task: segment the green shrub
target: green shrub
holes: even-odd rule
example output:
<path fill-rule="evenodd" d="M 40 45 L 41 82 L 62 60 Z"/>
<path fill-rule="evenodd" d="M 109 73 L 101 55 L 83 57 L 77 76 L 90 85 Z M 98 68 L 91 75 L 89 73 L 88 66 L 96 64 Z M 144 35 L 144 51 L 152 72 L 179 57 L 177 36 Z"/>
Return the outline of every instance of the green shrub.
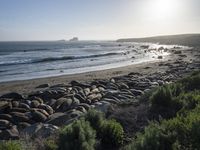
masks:
<path fill-rule="evenodd" d="M 95 145 L 95 141 L 96 133 L 91 127 L 89 123 L 83 119 L 76 121 L 70 125 L 63 128 L 61 131 L 59 138 L 59 150 L 93 150 Z"/>
<path fill-rule="evenodd" d="M 47 139 L 46 141 L 45 139 L 44 145 L 44 149 L 47 150 L 57 150 L 58 148 L 58 146 L 56 142 L 58 142 L 54 139 Z"/>
<path fill-rule="evenodd" d="M 188 77 L 181 80 L 181 83 L 184 84 L 185 88 L 185 90 L 196 90 L 194 89 L 199 90 L 200 88 L 200 73 L 198 72 L 196 73 L 195 73 L 191 76 Z"/>
<path fill-rule="evenodd" d="M 164 118 L 170 118 L 175 116 L 177 112 L 177 111 L 181 109 L 181 103 L 173 98 L 172 93 L 170 89 L 170 86 L 162 86 L 164 87 L 159 87 L 152 95 L 150 98 L 151 106 L 151 111 L 157 116 L 161 115 Z"/>
<path fill-rule="evenodd" d="M 20 142 L 18 141 L 3 141 L 1 142 L 0 143 L 0 150 L 22 150 L 22 146 Z"/>
<path fill-rule="evenodd" d="M 103 147 L 116 147 L 120 146 L 123 142 L 124 132 L 122 127 L 120 123 L 119 123 L 114 120 L 108 120 L 104 121 L 104 122 L 101 127 L 101 133 L 100 135 L 101 139 L 101 143 Z"/>
<path fill-rule="evenodd" d="M 200 102 L 200 92 L 198 91 L 192 91 L 194 92 L 184 93 L 180 94 L 176 99 L 176 101 L 180 101 L 178 102 L 182 103 L 182 106 L 183 110 L 181 111 L 186 110 L 190 110 L 195 108 Z"/>
<path fill-rule="evenodd" d="M 146 126 L 145 130 L 144 134 L 138 134 L 136 141 L 131 145 L 128 147 L 134 147 L 134 149 L 139 150 L 172 150 L 173 138 L 173 134 L 168 134 L 163 127 L 156 123 L 152 123 L 147 127 Z"/>
<path fill-rule="evenodd" d="M 173 97 L 177 97 L 178 96 L 183 92 L 184 92 L 184 86 L 180 83 L 172 83 L 174 84 L 170 84 L 168 85 L 170 90 Z"/>
<path fill-rule="evenodd" d="M 153 106 L 154 106 L 170 107 L 171 106 L 172 96 L 171 92 L 168 86 L 163 86 L 165 87 L 159 87 L 157 91 L 156 90 L 150 98 L 151 101 Z"/>
<path fill-rule="evenodd" d="M 88 111 L 88 112 L 85 116 L 85 120 L 90 122 L 90 124 L 96 131 L 97 129 L 97 133 L 101 127 L 102 124 L 105 118 L 104 114 L 102 112 L 92 109 Z"/>

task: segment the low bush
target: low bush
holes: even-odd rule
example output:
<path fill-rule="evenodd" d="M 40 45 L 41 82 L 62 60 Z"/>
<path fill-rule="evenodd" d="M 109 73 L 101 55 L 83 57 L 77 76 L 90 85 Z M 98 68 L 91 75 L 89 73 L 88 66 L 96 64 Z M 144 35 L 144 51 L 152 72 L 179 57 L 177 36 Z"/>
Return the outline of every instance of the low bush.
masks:
<path fill-rule="evenodd" d="M 152 123 L 146 127 L 144 133 L 140 133 L 138 134 L 136 139 L 130 144 L 123 149 L 128 150 L 170 150 L 179 149 L 183 150 L 194 149 L 199 149 L 200 145 L 200 106 L 197 106 L 194 110 L 190 111 L 188 111 L 186 115 L 178 116 L 172 119 L 167 120 L 163 120 L 160 124 L 158 123 Z"/>
<path fill-rule="evenodd" d="M 58 142 L 54 139 L 47 139 L 46 141 L 45 139 L 44 145 L 44 149 L 47 150 L 57 150 L 58 148 L 58 146 L 56 142 Z"/>
<path fill-rule="evenodd" d="M 176 101 L 179 101 L 181 103 L 182 107 L 182 108 L 181 112 L 186 110 L 190 110 L 195 108 L 199 103 L 200 105 L 200 92 L 198 91 L 192 91 L 194 92 L 182 93 L 177 97 L 176 96 Z"/>
<path fill-rule="evenodd" d="M 0 150 L 22 150 L 22 144 L 18 141 L 1 141 L 0 144 Z"/>
<path fill-rule="evenodd" d="M 137 138 L 133 145 L 136 150 L 172 150 L 173 140 L 173 134 L 168 134 L 163 127 L 156 123 L 151 123 L 147 128 L 146 126 L 145 130 L 144 134 L 138 134 Z"/>
<path fill-rule="evenodd" d="M 104 122 L 101 127 L 101 131 L 100 135 L 101 139 L 101 143 L 103 147 L 117 147 L 121 145 L 122 145 L 123 141 L 124 133 L 123 129 L 120 123 L 119 123 L 114 120 L 108 120 L 104 121 Z"/>
<path fill-rule="evenodd" d="M 86 121 L 90 122 L 90 124 L 92 127 L 94 129 L 98 132 L 101 127 L 102 124 L 105 119 L 104 113 L 101 112 L 93 109 L 89 110 L 87 114 L 84 116 Z"/>
<path fill-rule="evenodd" d="M 171 92 L 170 86 L 162 86 L 164 87 L 159 87 L 152 95 L 150 98 L 151 106 L 151 112 L 153 112 L 158 118 L 158 116 L 162 116 L 164 118 L 170 118 L 175 116 L 177 112 L 177 111 L 181 109 L 181 104 L 180 102 L 175 100 L 172 95 L 172 90 Z"/>
<path fill-rule="evenodd" d="M 191 90 L 189 91 L 194 90 L 199 90 L 200 88 L 200 72 L 196 72 L 194 73 L 190 76 L 181 80 L 180 82 L 183 84 L 184 84 L 185 90 Z"/>
<path fill-rule="evenodd" d="M 62 129 L 60 134 L 58 144 L 59 148 L 57 149 L 62 150 L 93 150 L 95 146 L 95 140 L 96 134 L 95 130 L 93 130 L 88 121 L 86 121 L 83 119 L 76 121 L 70 125 L 67 126 Z"/>

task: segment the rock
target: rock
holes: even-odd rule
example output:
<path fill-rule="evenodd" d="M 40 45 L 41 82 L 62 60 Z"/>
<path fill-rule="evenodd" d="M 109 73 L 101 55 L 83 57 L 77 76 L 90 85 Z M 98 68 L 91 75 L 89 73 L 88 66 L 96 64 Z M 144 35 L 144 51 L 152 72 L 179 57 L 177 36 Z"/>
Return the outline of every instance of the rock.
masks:
<path fill-rule="evenodd" d="M 95 94 L 98 93 L 99 93 L 99 89 L 97 88 L 95 88 L 90 92 Z"/>
<path fill-rule="evenodd" d="M 41 103 L 36 100 L 32 100 L 34 101 L 31 101 L 31 107 L 33 108 L 37 108 L 40 104 Z"/>
<path fill-rule="evenodd" d="M 183 54 L 178 55 L 181 57 L 187 57 L 187 55 Z"/>
<path fill-rule="evenodd" d="M 47 102 L 46 103 L 46 104 L 52 107 L 54 106 L 57 100 L 55 99 L 51 99 Z"/>
<path fill-rule="evenodd" d="M 12 101 L 12 107 L 19 107 L 19 101 Z"/>
<path fill-rule="evenodd" d="M 20 122 L 30 122 L 30 118 L 24 113 L 16 112 L 12 112 L 10 113 L 12 116 L 13 123 L 18 124 Z"/>
<path fill-rule="evenodd" d="M 100 101 L 102 102 L 98 102 L 94 103 L 95 107 L 95 109 L 96 109 L 105 113 L 108 111 L 108 107 L 109 108 L 111 104 L 110 103 L 105 101 Z"/>
<path fill-rule="evenodd" d="M 82 106 L 83 107 L 88 111 L 90 109 L 90 105 L 85 103 L 81 103 L 77 106 Z"/>
<path fill-rule="evenodd" d="M 5 112 L 11 109 L 12 108 L 12 104 L 10 102 L 4 101 L 0 101 L 0 112 Z"/>
<path fill-rule="evenodd" d="M 76 110 L 74 111 L 69 114 L 71 118 L 76 118 L 82 115 L 84 113 L 80 112 L 82 111 Z"/>
<path fill-rule="evenodd" d="M 183 52 L 179 50 L 177 50 L 173 52 L 175 53 L 173 54 L 181 54 Z"/>
<path fill-rule="evenodd" d="M 49 124 L 37 123 L 35 124 L 30 126 L 26 128 L 22 131 L 23 133 L 32 137 L 34 136 L 35 137 L 46 138 L 55 133 L 58 129 L 58 127 L 54 125 Z"/>
<path fill-rule="evenodd" d="M 41 105 L 42 104 L 44 103 L 42 99 L 38 97 L 34 96 L 35 97 L 31 97 L 31 101 L 28 102 L 34 101 L 38 101 Z"/>
<path fill-rule="evenodd" d="M 32 108 L 34 109 L 30 110 L 34 112 L 37 111 L 43 114 L 47 117 L 49 116 L 49 115 L 46 110 L 37 108 Z"/>
<path fill-rule="evenodd" d="M 85 84 L 77 82 L 78 81 L 71 81 L 71 85 L 74 86 L 80 86 L 82 88 L 89 88 L 91 86 L 86 84 Z"/>
<path fill-rule="evenodd" d="M 18 129 L 23 129 L 28 127 L 32 125 L 26 122 L 19 122 L 18 127 Z"/>
<path fill-rule="evenodd" d="M 4 130 L 0 132 L 0 140 L 18 140 L 19 138 L 19 132 L 16 126 L 13 126 L 12 128 Z"/>
<path fill-rule="evenodd" d="M 84 92 L 86 96 L 90 94 L 90 88 L 86 88 L 85 87 Z"/>
<path fill-rule="evenodd" d="M 68 113 L 62 113 L 58 112 L 60 113 L 55 113 L 49 116 L 48 120 L 44 123 L 46 123 L 58 126 L 66 125 L 65 124 L 69 119 L 71 119 Z"/>
<path fill-rule="evenodd" d="M 83 112 L 81 113 L 86 113 L 87 112 L 85 108 L 84 107 L 79 105 L 76 109 L 77 110 Z"/>
<path fill-rule="evenodd" d="M 124 83 L 122 83 L 118 84 L 119 88 L 122 89 L 129 89 L 129 86 L 128 85 Z"/>
<path fill-rule="evenodd" d="M 65 110 L 70 108 L 72 104 L 72 99 L 68 98 L 61 98 L 59 99 L 58 99 L 52 107 L 54 110 L 59 111 L 65 111 Z"/>
<path fill-rule="evenodd" d="M 44 122 L 47 118 L 44 114 L 38 111 L 34 111 L 33 113 L 32 111 L 32 119 L 36 121 L 37 122 Z"/>
<path fill-rule="evenodd" d="M 49 115 L 53 114 L 54 111 L 51 106 L 44 104 L 40 104 L 42 105 L 38 106 L 38 108 L 46 110 L 48 114 L 51 114 Z"/>
<path fill-rule="evenodd" d="M 144 49 L 148 49 L 149 47 L 149 45 L 141 45 L 143 46 L 139 46 Z"/>
<path fill-rule="evenodd" d="M 12 92 L 11 93 L 5 94 L 0 97 L 0 99 L 3 98 L 7 98 L 16 100 L 20 100 L 24 99 L 24 96 L 18 93 Z"/>
<path fill-rule="evenodd" d="M 82 96 L 80 94 L 76 94 L 73 96 L 81 102 L 81 103 L 85 103 L 86 101 L 86 99 Z"/>
<path fill-rule="evenodd" d="M 74 98 L 72 104 L 72 106 L 77 106 L 81 103 L 80 102 L 78 99 Z"/>
<path fill-rule="evenodd" d="M 157 81 L 160 86 L 164 85 L 164 81 L 160 80 L 157 80 Z"/>
<path fill-rule="evenodd" d="M 101 94 L 90 94 L 88 97 L 88 99 L 92 101 L 97 100 L 97 101 L 102 97 Z"/>
<path fill-rule="evenodd" d="M 136 96 L 141 95 L 145 94 L 144 93 L 144 92 L 140 90 L 132 89 L 129 90 Z"/>
<path fill-rule="evenodd" d="M 29 110 L 30 108 L 30 106 L 24 103 L 19 103 L 19 106 L 17 107 L 27 109 Z"/>
<path fill-rule="evenodd" d="M 37 88 L 45 88 L 49 87 L 49 84 L 42 84 L 36 87 Z"/>
<path fill-rule="evenodd" d="M 30 110 L 28 110 L 24 108 L 13 108 L 8 111 L 10 112 L 18 112 L 25 113 L 29 111 Z"/>
<path fill-rule="evenodd" d="M 11 121 L 12 121 L 12 116 L 8 114 L 0 114 L 0 119 Z"/>
<path fill-rule="evenodd" d="M 164 50 L 164 47 L 159 47 L 158 50 L 161 51 L 159 50 Z"/>
<path fill-rule="evenodd" d="M 6 129 L 10 127 L 11 125 L 9 121 L 8 120 L 0 119 L 0 129 Z"/>

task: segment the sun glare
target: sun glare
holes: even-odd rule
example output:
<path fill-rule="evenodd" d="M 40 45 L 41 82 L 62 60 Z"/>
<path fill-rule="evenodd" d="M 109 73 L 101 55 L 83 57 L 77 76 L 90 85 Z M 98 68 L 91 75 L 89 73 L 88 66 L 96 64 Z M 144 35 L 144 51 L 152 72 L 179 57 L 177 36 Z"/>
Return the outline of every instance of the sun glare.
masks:
<path fill-rule="evenodd" d="M 172 17 L 176 12 L 176 4 L 174 0 L 154 0 L 152 4 L 151 2 L 151 10 L 150 10 L 153 16 L 152 17 L 156 18 L 154 19 L 159 19 L 163 18 L 164 19 L 168 17 Z"/>

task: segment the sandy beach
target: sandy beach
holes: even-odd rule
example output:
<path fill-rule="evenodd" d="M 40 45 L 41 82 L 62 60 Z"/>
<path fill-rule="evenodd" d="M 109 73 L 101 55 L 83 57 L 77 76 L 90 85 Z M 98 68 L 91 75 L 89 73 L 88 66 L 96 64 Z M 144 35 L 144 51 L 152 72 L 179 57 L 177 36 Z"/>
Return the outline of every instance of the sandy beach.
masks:
<path fill-rule="evenodd" d="M 172 53 L 165 58 L 163 59 L 159 59 L 156 61 L 147 62 L 138 64 L 130 65 L 129 66 L 110 69 L 105 70 L 82 73 L 70 75 L 66 75 L 51 77 L 42 78 L 26 80 L 18 81 L 13 81 L 0 83 L 0 95 L 3 94 L 10 92 L 17 92 L 22 94 L 26 94 L 39 89 L 35 88 L 42 84 L 49 84 L 49 86 L 55 85 L 58 84 L 64 84 L 62 83 L 68 84 L 73 80 L 75 80 L 81 82 L 90 82 L 97 79 L 110 79 L 113 77 L 121 76 L 126 75 L 133 72 L 137 72 L 143 75 L 147 75 L 153 73 L 160 72 L 164 72 L 169 69 L 169 65 L 169 64 L 173 65 L 177 60 L 183 62 L 192 63 L 192 61 L 197 61 L 198 59 L 198 48 L 194 48 L 189 50 L 184 50 L 181 55 L 175 54 Z M 163 63 L 167 63 L 168 65 L 159 65 Z"/>

